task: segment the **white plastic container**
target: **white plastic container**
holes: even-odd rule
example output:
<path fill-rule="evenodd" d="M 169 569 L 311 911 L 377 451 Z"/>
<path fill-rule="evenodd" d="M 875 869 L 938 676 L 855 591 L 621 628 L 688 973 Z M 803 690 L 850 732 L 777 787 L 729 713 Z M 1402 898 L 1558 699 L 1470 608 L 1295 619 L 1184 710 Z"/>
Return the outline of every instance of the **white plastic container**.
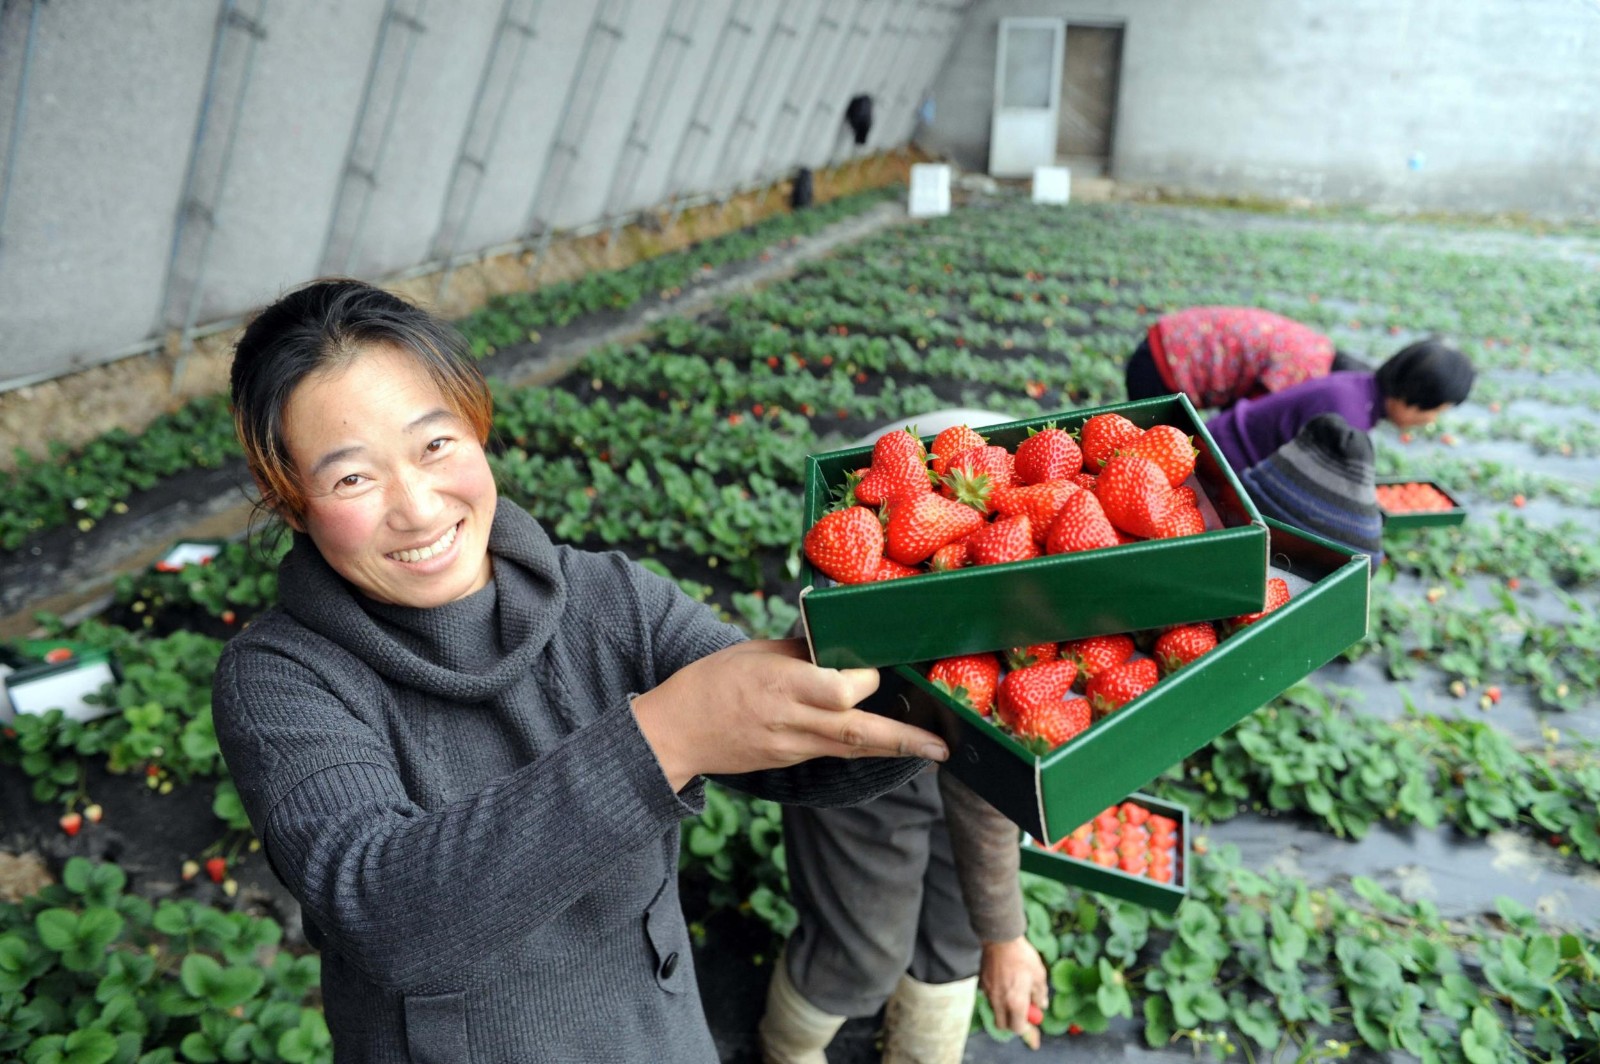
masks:
<path fill-rule="evenodd" d="M 913 217 L 927 217 L 947 215 L 950 211 L 951 166 L 944 164 L 919 164 L 911 165 L 908 212 Z"/>
<path fill-rule="evenodd" d="M 1070 171 L 1067 167 L 1049 166 L 1034 169 L 1032 185 L 1032 201 L 1039 204 L 1066 205 L 1070 200 L 1071 180 Z"/>

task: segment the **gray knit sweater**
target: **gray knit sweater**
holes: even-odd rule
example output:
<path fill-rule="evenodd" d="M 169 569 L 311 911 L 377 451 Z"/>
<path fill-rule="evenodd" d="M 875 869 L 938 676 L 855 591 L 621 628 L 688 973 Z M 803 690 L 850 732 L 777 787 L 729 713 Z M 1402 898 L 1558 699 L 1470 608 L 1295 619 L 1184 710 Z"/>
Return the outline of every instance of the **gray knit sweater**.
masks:
<path fill-rule="evenodd" d="M 674 794 L 630 711 L 629 696 L 652 688 L 683 666 L 742 638 L 675 587 L 622 557 L 554 546 L 527 513 L 502 502 L 492 528 L 493 581 L 484 591 L 427 611 L 378 605 L 355 593 L 301 536 L 280 569 L 280 604 L 229 643 L 216 674 L 213 709 L 219 742 L 271 866 L 302 904 L 308 936 L 322 950 L 324 1002 L 339 1061 L 456 1064 L 605 1061 L 712 1062 L 717 1058 L 702 1012 L 676 883 L 679 823 L 703 808 L 702 782 Z M 763 798 L 820 805 L 857 803 L 902 783 L 926 764 L 920 760 L 825 760 L 725 780 Z"/>

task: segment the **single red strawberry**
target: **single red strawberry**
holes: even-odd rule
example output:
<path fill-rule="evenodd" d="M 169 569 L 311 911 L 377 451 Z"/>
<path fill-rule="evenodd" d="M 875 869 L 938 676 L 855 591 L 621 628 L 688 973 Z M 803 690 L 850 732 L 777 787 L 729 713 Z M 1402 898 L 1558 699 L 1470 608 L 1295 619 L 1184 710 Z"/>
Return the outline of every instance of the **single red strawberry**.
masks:
<path fill-rule="evenodd" d="M 969 426 L 962 424 L 945 429 L 935 437 L 930 452 L 931 467 L 934 474 L 940 478 L 947 473 L 951 460 L 958 455 L 975 447 L 983 446 L 987 443 L 987 439 Z"/>
<path fill-rule="evenodd" d="M 1118 545 L 1116 532 L 1106 516 L 1095 494 L 1086 490 L 1081 490 L 1068 497 L 1046 534 L 1045 549 L 1047 554 L 1058 554 Z"/>
<path fill-rule="evenodd" d="M 911 428 L 884 433 L 874 444 L 870 468 L 855 486 L 855 496 L 859 502 L 869 506 L 877 506 L 903 495 L 921 495 L 931 491 L 933 484 L 927 465 L 926 453 L 921 442 Z"/>
<path fill-rule="evenodd" d="M 942 482 L 941 490 L 946 496 L 955 497 L 960 485 L 955 474 L 962 473 L 975 480 L 981 475 L 987 477 L 989 491 L 1015 484 L 1014 456 L 1002 446 L 985 445 L 971 448 L 952 458 Z"/>
<path fill-rule="evenodd" d="M 1053 423 L 1040 430 L 1030 430 L 1030 435 L 1017 445 L 1015 453 L 1015 472 L 1019 482 L 1026 485 L 1061 479 L 1082 469 L 1083 457 L 1078 444 L 1067 431 L 1057 428 Z"/>
<path fill-rule="evenodd" d="M 992 652 L 946 658 L 936 662 L 929 670 L 928 678 L 935 686 L 957 698 L 961 699 L 979 713 L 988 714 L 993 708 L 1001 668 L 998 656 Z"/>
<path fill-rule="evenodd" d="M 887 557 L 880 559 L 878 568 L 867 582 L 878 582 L 912 576 L 920 575 L 925 571 L 915 567 L 902 564 Z"/>
<path fill-rule="evenodd" d="M 1169 507 L 1165 515 L 1157 522 L 1155 538 L 1176 538 L 1203 533 L 1206 529 L 1204 517 L 1197 507 L 1174 504 Z"/>
<path fill-rule="evenodd" d="M 1060 699 L 1045 699 L 1019 707 L 1014 727 L 1020 737 L 1041 739 L 1052 748 L 1061 744 L 1089 728 L 1092 718 L 1091 708 L 1087 700 L 1082 698 Z"/>
<path fill-rule="evenodd" d="M 1168 674 L 1189 663 L 1217 646 L 1218 638 L 1214 626 L 1209 622 L 1198 622 L 1173 627 L 1161 635 L 1154 644 L 1152 654 L 1164 672 Z"/>
<path fill-rule="evenodd" d="M 58 819 L 58 823 L 62 831 L 70 837 L 76 836 L 81 829 L 83 822 L 83 816 L 74 810 L 65 814 Z"/>
<path fill-rule="evenodd" d="M 1189 507 L 1198 508 L 1198 497 L 1193 487 L 1186 485 L 1179 485 L 1173 489 L 1172 499 L 1174 507 Z"/>
<path fill-rule="evenodd" d="M 213 882 L 221 883 L 226 876 L 228 868 L 226 859 L 220 856 L 214 856 L 204 861 L 204 868 Z"/>
<path fill-rule="evenodd" d="M 1120 448 L 1139 436 L 1143 430 L 1120 414 L 1106 413 L 1089 417 L 1079 429 L 1079 442 L 1083 457 L 1083 470 L 1092 474 L 1099 474 L 1104 463 Z"/>
<path fill-rule="evenodd" d="M 1108 519 L 1114 527 L 1124 532 L 1147 538 L 1157 536 L 1161 522 L 1171 505 L 1171 488 L 1161 468 L 1148 458 L 1125 455 L 1115 455 L 1107 461 L 1099 477 L 1095 493 Z"/>
<path fill-rule="evenodd" d="M 952 570 L 965 567 L 971 564 L 969 549 L 965 540 L 947 544 L 939 549 L 929 558 L 929 569 L 936 572 Z"/>
<path fill-rule="evenodd" d="M 1148 809 L 1133 802 L 1123 802 L 1119 808 L 1120 814 L 1125 823 L 1136 826 L 1141 826 L 1149 819 L 1151 814 Z"/>
<path fill-rule="evenodd" d="M 853 506 L 833 511 L 820 518 L 804 536 L 803 545 L 806 556 L 819 571 L 842 584 L 864 583 L 874 578 L 884 551 L 884 530 L 877 514 L 863 506 Z"/>
<path fill-rule="evenodd" d="M 1126 634 L 1112 634 L 1091 636 L 1061 644 L 1062 656 L 1076 662 L 1083 678 L 1088 679 L 1113 666 L 1122 664 L 1132 657 L 1135 647 L 1132 637 Z"/>
<path fill-rule="evenodd" d="M 1061 656 L 1059 646 L 1052 641 L 1021 647 L 1010 648 L 1005 655 L 1007 668 L 1013 670 L 1021 669 L 1036 664 L 1059 660 Z"/>
<path fill-rule="evenodd" d="M 1003 723 L 1015 730 L 1023 714 L 1047 702 L 1063 703 L 1069 696 L 1076 674 L 1076 666 L 1069 662 L 1057 660 L 1044 662 L 1008 672 L 1000 682 L 997 700 L 998 714 Z"/>
<path fill-rule="evenodd" d="M 974 532 L 967 541 L 973 565 L 1001 564 L 1038 557 L 1040 552 L 1034 540 L 1031 521 L 1025 514 L 999 518 Z"/>
<path fill-rule="evenodd" d="M 983 514 L 972 506 L 930 493 L 916 496 L 904 496 L 889 503 L 886 508 L 887 515 L 885 555 L 904 565 L 914 565 L 926 560 L 942 547 L 967 538 L 985 525 Z"/>
<path fill-rule="evenodd" d="M 1262 610 L 1232 618 L 1231 625 L 1238 628 L 1255 622 L 1291 600 L 1287 582 L 1277 576 L 1267 579 L 1265 604 Z"/>
<path fill-rule="evenodd" d="M 1085 690 L 1086 696 L 1100 715 L 1116 710 L 1156 684 L 1160 678 L 1157 663 L 1150 658 L 1140 658 L 1106 669 L 1087 683 Z"/>
<path fill-rule="evenodd" d="M 1026 515 L 1030 521 L 1036 543 L 1043 544 L 1055 519 L 1068 498 L 1080 490 L 1078 486 L 1063 478 L 996 489 L 989 498 L 990 509 L 1003 516 Z"/>
<path fill-rule="evenodd" d="M 1191 438 L 1174 425 L 1155 425 L 1119 448 L 1117 453 L 1133 455 L 1149 458 L 1162 468 L 1170 487 L 1181 485 L 1193 472 L 1197 453 Z"/>

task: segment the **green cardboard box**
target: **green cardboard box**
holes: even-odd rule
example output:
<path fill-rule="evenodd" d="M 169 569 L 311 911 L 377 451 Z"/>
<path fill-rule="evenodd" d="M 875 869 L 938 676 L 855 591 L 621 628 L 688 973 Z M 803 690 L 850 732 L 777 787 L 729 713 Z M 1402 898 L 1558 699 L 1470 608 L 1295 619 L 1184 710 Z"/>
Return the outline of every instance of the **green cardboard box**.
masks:
<path fill-rule="evenodd" d="M 1047 848 L 1030 836 L 1025 836 L 1021 846 L 1021 866 L 1023 870 L 1072 886 L 1135 903 L 1144 907 L 1167 913 L 1174 912 L 1188 893 L 1192 846 L 1187 806 L 1136 792 L 1123 800 L 1174 820 L 1178 824 L 1177 845 L 1171 882 L 1163 883 L 1150 877 L 1108 867 Z"/>
<path fill-rule="evenodd" d="M 884 689 L 867 706 L 875 711 L 911 722 L 943 736 L 952 750 L 946 767 L 1035 838 L 1054 844 L 1078 825 L 1145 784 L 1362 638 L 1368 627 L 1369 562 L 1365 556 L 1269 519 L 1272 572 L 1289 581 L 1292 601 L 1224 640 L 1213 650 L 1048 754 L 1038 756 L 964 703 L 947 697 L 925 678 L 931 663 L 898 666 L 886 673 Z"/>
<path fill-rule="evenodd" d="M 1099 550 L 1048 556 L 1011 564 L 973 567 L 868 584 L 836 585 L 804 563 L 800 606 L 813 661 L 827 667 L 877 667 L 932 660 L 951 655 L 1241 614 L 1260 609 L 1265 599 L 1267 529 L 1185 396 L 1176 395 L 1044 416 L 981 429 L 990 442 L 1012 449 L 1033 430 L 1052 423 L 1073 432 L 1095 413 L 1118 412 L 1144 428 L 1171 423 L 1193 437 L 1199 452 L 1193 484 L 1221 526 L 1191 537 L 1145 541 Z M 871 446 L 836 451 L 808 457 L 804 508 L 807 528 L 828 510 L 835 490 L 850 472 L 870 464 Z"/>
<path fill-rule="evenodd" d="M 1377 478 L 1377 485 L 1392 485 L 1418 483 L 1429 485 L 1451 500 L 1452 508 L 1447 510 L 1392 512 L 1380 507 L 1385 531 L 1390 530 L 1461 525 L 1467 517 L 1467 511 L 1452 494 L 1436 482 L 1420 478 L 1395 476 Z"/>

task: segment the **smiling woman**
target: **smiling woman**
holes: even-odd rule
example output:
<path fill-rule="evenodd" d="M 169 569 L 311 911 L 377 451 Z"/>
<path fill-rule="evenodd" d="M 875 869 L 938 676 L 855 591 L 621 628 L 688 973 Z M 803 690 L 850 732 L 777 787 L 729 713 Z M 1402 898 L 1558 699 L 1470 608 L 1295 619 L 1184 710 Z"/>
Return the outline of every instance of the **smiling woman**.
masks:
<path fill-rule="evenodd" d="M 322 950 L 324 1002 L 338 1060 L 460 1062 L 594 1059 L 600 1021 L 610 1061 L 716 1061 L 700 1005 L 676 880 L 679 823 L 703 809 L 703 774 L 774 801 L 855 804 L 897 786 L 947 753 L 935 736 L 855 707 L 877 688 L 875 671 L 817 669 L 797 641 L 749 642 L 671 584 L 622 557 L 557 546 L 525 511 L 499 502 L 484 450 L 491 414 L 487 390 L 451 328 L 394 296 L 355 281 L 320 281 L 290 294 L 255 318 L 238 343 L 232 377 L 236 425 L 266 505 L 295 532 L 279 574 L 280 603 L 230 642 L 217 669 L 213 701 L 217 738 L 271 866 L 301 903 L 308 939 Z"/>

